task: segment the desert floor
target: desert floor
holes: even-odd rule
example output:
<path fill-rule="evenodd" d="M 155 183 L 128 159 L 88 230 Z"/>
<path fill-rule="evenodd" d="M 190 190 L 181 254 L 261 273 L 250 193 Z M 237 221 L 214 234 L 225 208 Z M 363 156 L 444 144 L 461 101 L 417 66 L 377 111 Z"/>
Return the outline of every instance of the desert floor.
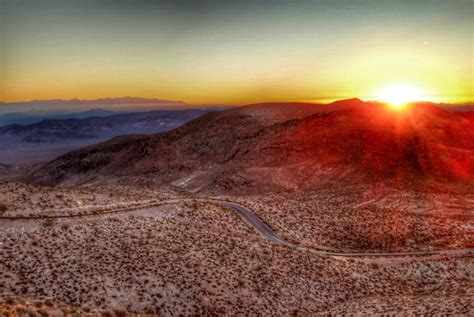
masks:
<path fill-rule="evenodd" d="M 211 204 L 193 201 L 172 205 L 143 208 L 119 213 L 55 219 L 0 220 L 0 291 L 3 310 L 41 310 L 59 315 L 74 311 L 81 314 L 114 315 L 136 312 L 170 316 L 189 315 L 305 315 L 348 313 L 359 314 L 402 313 L 472 315 L 474 261 L 471 254 L 416 257 L 367 257 L 353 258 L 320 256 L 268 243 L 231 210 Z M 294 242 L 344 250 L 431 249 L 438 247 L 467 247 L 473 220 L 442 223 L 431 221 L 414 228 L 417 213 L 398 211 L 386 228 L 381 220 L 372 229 L 361 223 L 348 227 L 353 220 L 374 221 L 381 212 L 362 205 L 369 215 L 357 218 L 347 209 L 337 213 L 316 194 L 303 202 L 283 197 L 226 197 L 244 202 L 279 233 Z M 182 196 L 171 190 L 138 189 L 118 186 L 60 189 L 2 182 L 0 200 L 8 207 L 3 215 L 66 215 L 78 208 L 138 200 L 165 199 Z M 380 243 L 377 234 L 387 233 L 391 238 L 387 244 Z M 416 228 L 429 228 L 428 237 L 419 237 Z M 392 222 L 411 229 L 391 229 Z M 448 236 L 436 235 L 440 228 L 446 228 Z M 340 205 L 347 203 L 354 205 L 347 196 Z M 350 238 L 355 232 L 359 233 L 358 238 Z M 356 208 L 355 214 L 360 215 L 361 209 Z M 436 243 L 428 243 L 433 236 Z M 396 235 L 403 232 L 402 240 Z M 433 207 L 429 212 L 437 214 Z"/>

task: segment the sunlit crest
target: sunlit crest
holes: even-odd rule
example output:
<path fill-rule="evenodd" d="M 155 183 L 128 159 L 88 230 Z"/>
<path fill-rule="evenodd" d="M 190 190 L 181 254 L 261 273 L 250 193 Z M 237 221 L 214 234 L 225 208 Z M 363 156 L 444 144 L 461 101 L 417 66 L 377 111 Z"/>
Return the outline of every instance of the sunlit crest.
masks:
<path fill-rule="evenodd" d="M 393 83 L 382 87 L 376 92 L 375 96 L 377 100 L 390 104 L 393 108 L 401 108 L 408 103 L 418 101 L 425 101 L 429 100 L 422 88 L 412 84 L 406 83 Z"/>

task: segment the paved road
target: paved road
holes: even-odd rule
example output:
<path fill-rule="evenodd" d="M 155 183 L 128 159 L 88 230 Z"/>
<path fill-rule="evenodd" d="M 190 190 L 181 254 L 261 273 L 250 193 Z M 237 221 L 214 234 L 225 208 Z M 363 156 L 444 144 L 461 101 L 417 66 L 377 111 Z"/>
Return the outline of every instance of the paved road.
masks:
<path fill-rule="evenodd" d="M 245 221 L 258 233 L 264 238 L 276 244 L 279 244 L 291 247 L 295 247 L 292 243 L 287 241 L 281 237 L 275 232 L 267 225 L 260 220 L 251 210 L 244 206 L 233 202 L 211 200 L 215 203 L 229 208 L 235 211 Z"/>
<path fill-rule="evenodd" d="M 391 257 L 414 256 L 424 256 L 444 254 L 468 254 L 470 255 L 474 253 L 474 248 L 437 250 L 427 251 L 392 252 L 346 252 L 330 251 L 302 246 L 286 240 L 273 231 L 269 226 L 262 222 L 260 218 L 257 217 L 253 211 L 243 205 L 233 202 L 211 199 L 199 199 L 197 200 L 212 202 L 229 208 L 233 210 L 243 218 L 243 220 L 252 226 L 254 230 L 267 240 L 273 243 L 293 248 L 299 250 L 309 252 L 320 255 L 342 257 L 366 257 L 370 256 L 375 257 Z"/>
<path fill-rule="evenodd" d="M 296 250 L 303 251 L 325 256 L 340 257 L 392 257 L 415 256 L 426 256 L 446 254 L 453 255 L 457 254 L 470 255 L 474 254 L 474 248 L 433 250 L 427 251 L 391 252 L 360 252 L 338 251 L 331 251 L 303 246 L 284 239 L 279 235 L 270 227 L 261 220 L 251 209 L 241 204 L 235 202 L 211 198 L 196 197 L 196 198 L 173 199 L 163 201 L 147 206 L 137 206 L 133 208 L 106 211 L 98 214 L 94 213 L 71 215 L 42 217 L 44 216 L 32 217 L 0 217 L 0 219 L 11 220 L 19 219 L 26 220 L 33 220 L 53 218 L 74 218 L 96 216 L 100 216 L 106 214 L 117 214 L 170 204 L 178 204 L 187 201 L 191 201 L 195 200 L 203 202 L 207 202 L 226 207 L 234 211 L 259 234 L 266 240 L 272 243 L 292 248 Z"/>

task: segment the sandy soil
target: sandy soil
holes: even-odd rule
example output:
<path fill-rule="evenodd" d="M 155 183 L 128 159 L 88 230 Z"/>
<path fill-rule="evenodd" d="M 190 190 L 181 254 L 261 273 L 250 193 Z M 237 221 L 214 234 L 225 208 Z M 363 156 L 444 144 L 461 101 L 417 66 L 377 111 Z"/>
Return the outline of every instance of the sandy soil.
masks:
<path fill-rule="evenodd" d="M 5 301 L 10 296 L 37 301 L 51 300 L 62 305 L 61 314 L 68 307 L 75 307 L 80 311 L 111 312 L 115 311 L 143 313 L 153 311 L 157 315 L 173 316 L 210 315 L 276 315 L 280 316 L 299 315 L 303 316 L 336 313 L 372 314 L 393 312 L 406 313 L 467 315 L 473 311 L 471 306 L 474 265 L 472 256 L 412 258 L 357 259 L 322 257 L 281 246 L 272 245 L 263 240 L 232 211 L 208 203 L 189 202 L 181 204 L 113 215 L 66 219 L 51 222 L 43 220 L 14 221 L 0 220 L 0 296 Z M 76 198 L 77 192 L 68 188 L 70 197 Z M 62 205 L 63 200 L 59 199 L 51 203 Z M 49 195 L 55 196 L 54 190 L 48 189 Z M 23 202 L 22 207 L 34 204 Z M 36 188 L 38 193 L 45 188 Z M 296 226 L 292 232 L 299 232 Z"/>
<path fill-rule="evenodd" d="M 114 208 L 118 206 L 124 206 L 139 201 L 160 200 L 179 196 L 176 192 L 163 188 L 158 189 L 144 187 L 138 188 L 134 187 L 114 185 L 94 187 L 58 188 L 29 185 L 22 183 L 4 181 L 0 183 L 0 202 L 6 206 L 7 210 L 0 212 L 3 216 L 45 216 L 79 214 L 100 209 Z"/>

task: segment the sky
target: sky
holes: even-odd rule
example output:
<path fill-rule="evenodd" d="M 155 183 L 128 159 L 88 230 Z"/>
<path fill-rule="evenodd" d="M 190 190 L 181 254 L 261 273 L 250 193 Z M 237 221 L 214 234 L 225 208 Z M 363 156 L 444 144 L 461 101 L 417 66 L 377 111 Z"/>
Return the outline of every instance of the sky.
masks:
<path fill-rule="evenodd" d="M 394 82 L 401 82 L 420 87 L 430 99 L 442 102 L 473 102 L 473 46 L 473 0 L 430 1 L 422 0 L 283 1 L 275 0 L 211 1 L 75 0 L 0 0 L 0 100 L 7 102 L 41 99 L 89 99 L 126 96 L 135 96 L 183 101 L 194 104 L 242 104 L 266 101 L 326 101 L 355 97 L 371 99 L 377 98 L 377 91 Z"/>

